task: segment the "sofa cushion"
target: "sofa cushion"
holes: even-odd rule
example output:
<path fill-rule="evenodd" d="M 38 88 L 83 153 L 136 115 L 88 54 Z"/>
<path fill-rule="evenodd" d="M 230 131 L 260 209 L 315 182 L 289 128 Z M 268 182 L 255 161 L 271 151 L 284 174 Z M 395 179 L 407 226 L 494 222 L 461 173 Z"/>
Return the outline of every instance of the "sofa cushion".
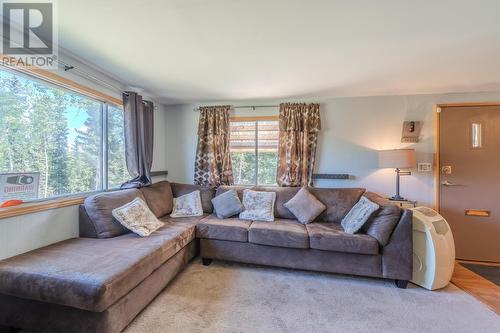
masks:
<path fill-rule="evenodd" d="M 82 238 L 71 239 L 0 261 L 0 293 L 18 297 L 63 305 L 95 312 L 102 312 L 132 290 L 155 270 L 193 240 L 195 235 L 195 225 L 168 223 L 146 239 L 131 233 L 108 239 Z"/>
<path fill-rule="evenodd" d="M 131 201 L 137 197 L 146 200 L 140 190 L 136 189 L 127 189 L 125 190 L 121 190 L 96 194 L 85 199 L 84 204 L 85 210 L 96 232 L 97 238 L 108 238 L 118 236 L 130 232 L 130 231 L 121 225 L 112 215 L 112 210 L 121 206 Z"/>
<path fill-rule="evenodd" d="M 214 207 L 214 211 L 218 218 L 222 218 L 220 219 L 231 217 L 240 213 L 244 208 L 242 203 L 237 194 L 236 190 L 230 190 L 214 197 L 212 201 Z"/>
<path fill-rule="evenodd" d="M 173 223 L 186 224 L 195 226 L 208 216 L 210 216 L 208 214 L 204 214 L 203 216 L 180 217 L 172 217 L 169 215 L 164 216 L 160 218 L 160 221 L 164 222 Z"/>
<path fill-rule="evenodd" d="M 150 186 L 140 188 L 140 190 L 144 196 L 149 207 L 156 217 L 161 217 L 167 214 L 171 213 L 173 206 L 173 195 L 170 183 L 167 181 L 160 181 L 162 182 L 155 183 Z"/>
<path fill-rule="evenodd" d="M 322 222 L 331 222 L 340 223 L 341 221 L 351 209 L 359 200 L 365 190 L 361 188 L 317 188 L 309 187 L 308 190 L 313 195 L 326 206 L 326 210 L 321 213 L 316 219 L 315 221 Z"/>
<path fill-rule="evenodd" d="M 199 223 L 196 228 L 196 237 L 200 238 L 232 241 L 247 242 L 248 240 L 248 230 L 251 224 L 251 221 L 246 221 L 235 218 L 219 219 L 214 215 L 210 215 Z"/>
<path fill-rule="evenodd" d="M 176 183 L 170 183 L 171 185 L 173 196 L 176 198 L 181 196 L 192 192 L 198 190 L 200 191 L 201 200 L 204 214 L 205 213 L 211 214 L 213 211 L 213 206 L 211 200 L 215 194 L 215 189 L 210 187 L 205 187 L 197 185 Z"/>
<path fill-rule="evenodd" d="M 295 220 L 281 219 L 276 219 L 275 222 L 266 222 L 254 221 L 251 225 L 248 232 L 248 240 L 250 243 L 291 248 L 300 248 L 305 249 L 309 248 L 309 239 L 307 231 L 304 225 Z"/>
<path fill-rule="evenodd" d="M 381 246 L 385 246 L 389 241 L 391 235 L 395 227 L 398 223 L 401 217 L 402 209 L 389 200 L 382 197 L 375 193 L 368 192 L 363 195 L 373 202 L 377 203 L 380 207 L 378 211 L 374 213 L 370 219 L 362 226 L 362 231 L 376 239 Z"/>
<path fill-rule="evenodd" d="M 296 217 L 300 223 L 305 224 L 312 222 L 319 214 L 326 209 L 326 206 L 318 200 L 305 188 L 301 188 L 294 197 L 283 205 L 290 210 Z"/>
<path fill-rule="evenodd" d="M 339 224 L 335 223 L 318 223 L 316 222 L 305 225 L 309 235 L 310 247 L 313 249 L 342 252 L 361 254 L 370 254 L 375 255 L 379 253 L 379 245 L 376 239 L 366 234 L 349 234 L 344 232 Z"/>

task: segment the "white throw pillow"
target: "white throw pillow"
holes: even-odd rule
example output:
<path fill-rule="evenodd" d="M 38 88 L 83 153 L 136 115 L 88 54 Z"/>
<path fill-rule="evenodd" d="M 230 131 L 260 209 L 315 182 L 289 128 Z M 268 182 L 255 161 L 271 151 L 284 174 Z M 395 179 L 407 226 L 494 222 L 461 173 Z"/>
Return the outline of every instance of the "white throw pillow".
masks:
<path fill-rule="evenodd" d="M 265 221 L 270 222 L 274 221 L 274 205 L 276 197 L 276 193 L 274 192 L 252 191 L 254 190 L 245 189 L 243 193 L 243 201 L 244 211 L 239 214 L 239 218 L 244 220 Z"/>
<path fill-rule="evenodd" d="M 192 192 L 173 199 L 173 210 L 170 216 L 173 217 L 179 217 L 202 216 L 203 214 L 203 209 L 202 207 L 200 191 L 197 190 Z"/>
<path fill-rule="evenodd" d="M 112 215 L 121 225 L 142 237 L 148 236 L 155 231 L 164 225 L 151 211 L 145 202 L 139 198 L 135 198 L 134 200 L 122 206 L 112 210 Z"/>
<path fill-rule="evenodd" d="M 356 203 L 345 217 L 341 220 L 341 225 L 346 233 L 353 234 L 357 232 L 367 221 L 373 213 L 379 209 L 379 205 L 362 196 L 360 200 Z"/>

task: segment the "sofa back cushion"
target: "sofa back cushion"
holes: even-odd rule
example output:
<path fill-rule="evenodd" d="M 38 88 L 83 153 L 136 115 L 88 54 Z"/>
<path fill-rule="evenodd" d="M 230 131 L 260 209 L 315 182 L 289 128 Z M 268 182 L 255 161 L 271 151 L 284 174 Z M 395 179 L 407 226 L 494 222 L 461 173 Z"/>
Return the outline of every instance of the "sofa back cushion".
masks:
<path fill-rule="evenodd" d="M 317 188 L 311 187 L 307 190 L 326 206 L 326 210 L 324 211 L 317 217 L 315 221 L 324 222 L 331 222 L 340 223 L 351 209 L 359 200 L 365 191 L 363 188 Z"/>
<path fill-rule="evenodd" d="M 275 192 L 276 194 L 275 207 L 274 211 L 275 213 L 275 217 L 279 218 L 290 219 L 296 219 L 295 215 L 287 208 L 283 205 L 287 202 L 294 197 L 301 188 L 299 187 L 269 187 L 259 186 L 254 189 L 260 191 L 268 191 Z"/>
<path fill-rule="evenodd" d="M 85 211 L 88 217 L 86 223 L 90 222 L 93 226 L 96 238 L 106 238 L 115 237 L 130 232 L 117 221 L 115 219 L 112 214 L 112 210 L 128 203 L 138 197 L 145 201 L 144 197 L 140 190 L 136 189 L 128 189 L 124 190 L 121 190 L 96 194 L 85 199 L 84 204 Z"/>
<path fill-rule="evenodd" d="M 275 204 L 274 211 L 274 216 L 278 218 L 295 219 L 295 216 L 283 205 L 288 201 L 295 196 L 295 195 L 300 189 L 300 187 L 279 187 L 263 186 L 241 185 L 224 185 L 217 188 L 216 195 L 217 196 L 230 190 L 235 190 L 237 193 L 241 201 L 243 200 L 243 191 L 246 189 L 255 190 L 253 191 L 275 192 L 276 194 Z"/>
<path fill-rule="evenodd" d="M 256 190 L 255 186 L 248 185 L 250 186 L 242 185 L 222 185 L 218 187 L 216 191 L 215 196 L 218 196 L 228 191 L 232 190 L 236 191 L 237 194 L 241 202 L 243 199 L 243 191 L 246 189 Z"/>
<path fill-rule="evenodd" d="M 196 185 L 188 184 L 174 183 L 170 183 L 174 199 L 181 196 L 192 192 L 198 190 L 200 191 L 201 200 L 202 204 L 203 212 L 209 214 L 213 212 L 213 206 L 211 200 L 215 194 L 215 189 L 213 188 Z"/>
<path fill-rule="evenodd" d="M 321 188 L 307 187 L 308 191 L 326 206 L 326 210 L 321 213 L 315 220 L 323 222 L 335 222 L 340 223 L 342 219 L 359 200 L 365 191 L 363 188 Z M 244 189 L 251 189 L 257 191 L 266 191 L 275 192 L 276 196 L 274 214 L 276 218 L 292 219 L 296 219 L 295 215 L 283 205 L 294 197 L 302 187 L 283 187 L 261 186 L 246 186 L 235 185 L 231 186 L 221 186 L 217 189 L 216 196 L 231 189 L 236 190 L 241 200 Z"/>
<path fill-rule="evenodd" d="M 171 186 L 168 181 L 160 181 L 162 182 L 155 183 L 150 186 L 140 188 L 140 190 L 144 196 L 147 204 L 156 217 L 159 218 L 171 213 L 173 208 L 173 195 Z"/>
<path fill-rule="evenodd" d="M 380 207 L 363 226 L 361 230 L 376 239 L 381 246 L 385 246 L 389 241 L 391 234 L 401 218 L 402 210 L 399 206 L 377 194 L 372 192 L 367 192 L 363 195 L 373 202 L 379 205 Z"/>

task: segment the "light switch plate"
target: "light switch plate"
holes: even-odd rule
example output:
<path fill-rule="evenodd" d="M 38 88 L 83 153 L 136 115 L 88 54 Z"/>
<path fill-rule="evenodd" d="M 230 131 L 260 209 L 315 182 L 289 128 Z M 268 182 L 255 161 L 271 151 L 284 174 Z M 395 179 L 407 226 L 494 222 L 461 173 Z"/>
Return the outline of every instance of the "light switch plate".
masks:
<path fill-rule="evenodd" d="M 432 163 L 428 163 L 426 162 L 424 163 L 418 163 L 418 172 L 431 172 L 432 170 Z"/>

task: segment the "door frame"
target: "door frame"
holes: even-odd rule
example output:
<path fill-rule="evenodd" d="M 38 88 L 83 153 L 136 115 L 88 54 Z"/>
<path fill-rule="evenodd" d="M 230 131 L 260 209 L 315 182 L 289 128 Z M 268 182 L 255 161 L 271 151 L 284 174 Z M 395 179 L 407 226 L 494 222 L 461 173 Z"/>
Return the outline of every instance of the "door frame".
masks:
<path fill-rule="evenodd" d="M 465 102 L 461 103 L 440 103 L 435 105 L 433 109 L 434 117 L 434 196 L 435 194 L 434 203 L 434 210 L 440 213 L 440 185 L 441 181 L 440 162 L 440 114 L 443 108 L 460 107 L 467 107 L 496 106 L 500 106 L 500 102 Z"/>

